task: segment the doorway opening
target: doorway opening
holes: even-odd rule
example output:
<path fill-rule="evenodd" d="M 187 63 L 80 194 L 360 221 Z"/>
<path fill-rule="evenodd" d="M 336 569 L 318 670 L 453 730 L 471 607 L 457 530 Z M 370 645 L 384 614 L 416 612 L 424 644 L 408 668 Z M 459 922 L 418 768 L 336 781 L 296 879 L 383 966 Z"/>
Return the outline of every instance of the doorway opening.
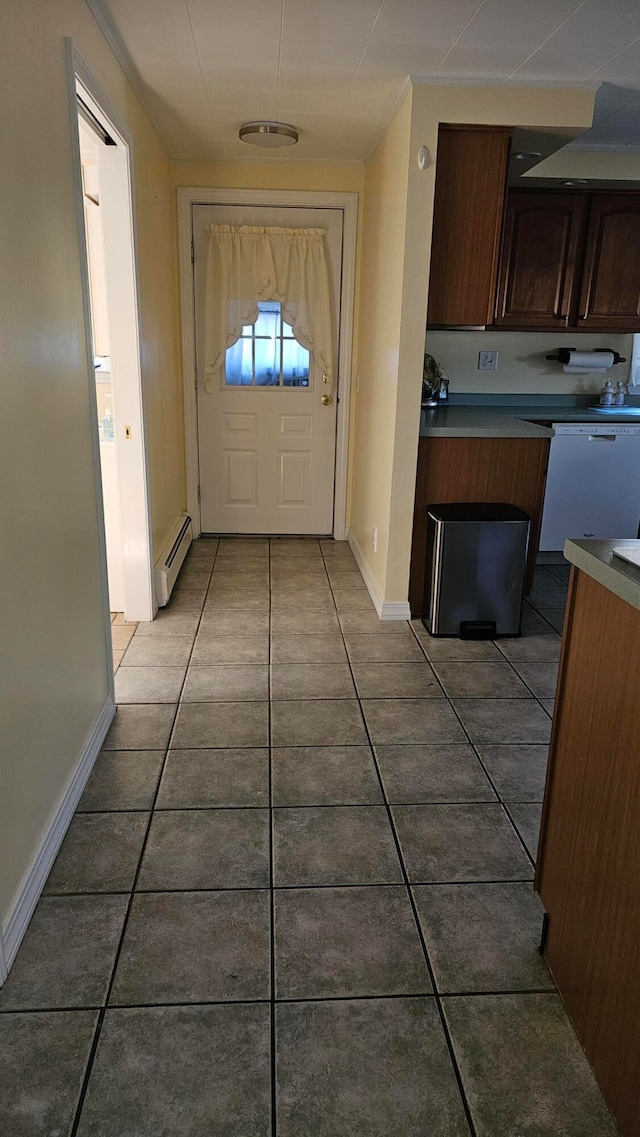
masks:
<path fill-rule="evenodd" d="M 200 189 L 178 189 L 180 268 L 182 310 L 188 511 L 194 520 L 195 533 L 330 535 L 342 541 L 346 536 L 346 493 L 357 208 L 357 195 L 349 193 Z M 240 237 L 257 231 L 284 235 L 285 240 L 295 230 L 311 240 L 313 234 L 322 233 L 328 270 L 335 375 L 325 374 L 306 341 L 298 343 L 287 322 L 286 309 L 268 312 L 264 303 L 240 329 L 238 341 L 228 350 L 223 364 L 213 374 L 206 356 L 205 298 L 209 273 L 207 248 L 215 230 L 221 233 L 231 225 Z"/>
<path fill-rule="evenodd" d="M 99 509 L 104 521 L 106 571 L 105 606 L 111 614 L 114 663 L 116 667 L 137 622 L 152 620 L 157 608 L 153 583 L 153 564 L 145 447 L 134 236 L 134 224 L 129 137 L 77 56 L 73 53 L 85 262 L 84 282 L 90 321 L 93 369 L 91 399 L 95 414 L 92 426 L 99 471 Z"/>

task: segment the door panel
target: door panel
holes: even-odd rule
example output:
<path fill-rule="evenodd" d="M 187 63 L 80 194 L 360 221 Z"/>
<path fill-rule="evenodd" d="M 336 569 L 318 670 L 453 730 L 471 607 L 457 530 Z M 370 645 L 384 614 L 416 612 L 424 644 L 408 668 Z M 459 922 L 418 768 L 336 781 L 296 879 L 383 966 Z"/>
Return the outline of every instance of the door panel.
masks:
<path fill-rule="evenodd" d="M 208 392 L 200 381 L 197 388 L 199 465 L 201 504 L 202 532 L 300 534 L 328 534 L 332 532 L 335 467 L 336 412 L 339 377 L 335 378 L 332 403 L 326 407 L 320 402 L 325 388 L 322 375 L 311 359 L 307 386 L 243 385 L 226 386 L 223 369 L 214 378 L 214 391 Z M 338 360 L 339 302 L 341 284 L 343 212 L 338 209 L 198 205 L 193 207 L 194 272 L 197 372 L 204 377 L 204 288 L 208 239 L 206 227 L 211 224 L 253 225 L 325 228 L 334 332 L 334 360 Z"/>

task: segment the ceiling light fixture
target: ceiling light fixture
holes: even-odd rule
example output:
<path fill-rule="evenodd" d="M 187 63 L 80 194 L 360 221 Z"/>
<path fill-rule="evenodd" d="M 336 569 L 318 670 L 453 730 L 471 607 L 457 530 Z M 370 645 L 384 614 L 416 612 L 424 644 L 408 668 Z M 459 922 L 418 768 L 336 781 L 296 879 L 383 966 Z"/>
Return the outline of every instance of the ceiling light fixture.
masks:
<path fill-rule="evenodd" d="M 522 161 L 526 161 L 534 159 L 537 159 L 541 157 L 541 153 L 536 151 L 531 152 L 517 152 L 511 155 L 513 160 Z"/>
<path fill-rule="evenodd" d="M 298 142 L 298 132 L 296 128 L 290 125 L 273 121 L 263 120 L 259 120 L 244 123 L 239 130 L 239 137 L 242 141 L 256 145 L 263 148 L 275 148 L 294 145 Z"/>

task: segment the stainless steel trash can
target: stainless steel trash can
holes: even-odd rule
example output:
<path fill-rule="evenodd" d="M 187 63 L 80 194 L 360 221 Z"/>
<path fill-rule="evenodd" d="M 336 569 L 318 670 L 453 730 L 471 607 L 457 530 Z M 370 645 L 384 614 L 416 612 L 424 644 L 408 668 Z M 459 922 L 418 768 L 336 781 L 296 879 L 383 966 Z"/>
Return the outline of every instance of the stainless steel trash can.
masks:
<path fill-rule="evenodd" d="M 463 638 L 488 638 L 520 635 L 525 566 L 531 522 L 526 512 L 509 504 L 495 503 L 456 503 L 427 506 L 427 543 L 423 624 L 433 636 L 459 636 Z"/>

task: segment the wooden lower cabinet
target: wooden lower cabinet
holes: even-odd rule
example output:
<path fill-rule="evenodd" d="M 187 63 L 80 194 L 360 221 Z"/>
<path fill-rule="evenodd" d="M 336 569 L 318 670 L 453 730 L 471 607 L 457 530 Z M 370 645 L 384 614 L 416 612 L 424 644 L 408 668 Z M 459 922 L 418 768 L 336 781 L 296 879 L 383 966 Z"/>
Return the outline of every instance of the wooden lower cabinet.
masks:
<path fill-rule="evenodd" d="M 537 553 L 549 449 L 549 438 L 422 437 L 419 446 L 413 528 L 409 597 L 412 616 L 422 616 L 425 572 L 426 505 L 456 502 L 503 502 L 522 508 L 533 519 L 527 570 L 526 592 L 531 590 Z"/>
<path fill-rule="evenodd" d="M 566 1007 L 623 1137 L 640 1137 L 640 612 L 574 567 L 571 580 L 551 742 L 535 887 L 548 914 L 545 956 Z"/>

